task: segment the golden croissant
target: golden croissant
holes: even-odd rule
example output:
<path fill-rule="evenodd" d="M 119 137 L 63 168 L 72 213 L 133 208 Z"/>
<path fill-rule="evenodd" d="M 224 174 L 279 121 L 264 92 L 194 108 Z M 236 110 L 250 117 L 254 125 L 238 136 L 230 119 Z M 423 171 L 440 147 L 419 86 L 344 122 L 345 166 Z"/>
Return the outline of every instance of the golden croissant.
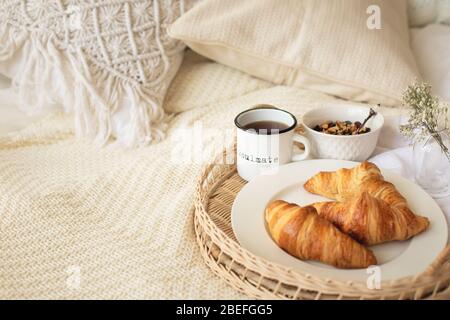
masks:
<path fill-rule="evenodd" d="M 427 229 L 429 222 L 427 218 L 415 215 L 409 208 L 406 200 L 396 189 L 392 183 L 385 181 L 377 166 L 369 162 L 364 162 L 352 169 L 340 169 L 335 172 L 321 172 L 315 175 L 304 184 L 304 188 L 311 193 L 318 194 L 341 202 L 343 203 L 325 203 L 313 204 L 320 215 L 333 223 L 346 233 L 365 244 L 375 244 L 393 240 L 405 240 Z"/>
<path fill-rule="evenodd" d="M 331 223 L 318 215 L 315 209 L 311 206 L 303 207 L 280 200 L 270 202 L 265 211 L 265 219 L 267 223 L 270 234 L 278 246 L 290 254 L 303 260 L 314 260 L 329 264 L 341 268 L 364 268 L 377 263 L 376 259 L 372 251 L 360 244 L 349 236 L 341 232 Z"/>

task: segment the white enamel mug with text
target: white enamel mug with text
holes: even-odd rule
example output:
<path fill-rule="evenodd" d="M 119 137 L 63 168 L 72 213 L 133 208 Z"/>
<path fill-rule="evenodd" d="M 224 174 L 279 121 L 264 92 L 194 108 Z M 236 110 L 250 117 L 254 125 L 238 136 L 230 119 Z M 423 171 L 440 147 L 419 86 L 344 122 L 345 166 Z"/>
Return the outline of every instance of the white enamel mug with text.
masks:
<path fill-rule="evenodd" d="M 274 107 L 266 105 L 259 105 L 254 108 L 244 111 L 237 115 L 235 119 L 235 124 L 237 128 L 237 169 L 240 176 L 247 181 L 260 174 L 272 174 L 276 172 L 279 166 L 294 161 L 301 161 L 308 157 L 310 150 L 310 146 L 307 138 L 296 133 L 297 120 L 292 114 L 284 110 Z M 286 127 L 280 130 L 262 130 L 246 129 L 247 125 L 260 121 L 266 121 L 282 123 Z M 293 153 L 294 141 L 298 142 L 304 145 L 304 151 L 297 153 Z"/>

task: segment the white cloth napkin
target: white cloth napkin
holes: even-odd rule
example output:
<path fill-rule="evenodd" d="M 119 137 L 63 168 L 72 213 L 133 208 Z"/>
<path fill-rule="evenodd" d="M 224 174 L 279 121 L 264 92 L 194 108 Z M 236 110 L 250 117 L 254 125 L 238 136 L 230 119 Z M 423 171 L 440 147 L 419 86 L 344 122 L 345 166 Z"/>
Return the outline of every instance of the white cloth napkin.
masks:
<path fill-rule="evenodd" d="M 389 170 L 398 174 L 414 182 L 414 168 L 412 160 L 412 147 L 407 146 L 380 153 L 368 160 L 378 165 L 378 167 Z M 438 199 L 435 199 L 438 204 L 446 216 L 448 227 L 449 225 L 449 240 L 450 238 L 450 196 Z"/>
<path fill-rule="evenodd" d="M 378 167 L 389 170 L 402 176 L 414 182 L 414 169 L 412 157 L 412 148 L 409 144 L 409 141 L 400 134 L 399 127 L 407 121 L 407 116 L 385 116 L 385 123 L 379 137 L 378 145 L 373 155 L 369 160 L 377 165 Z M 435 199 L 438 204 L 446 216 L 449 233 L 449 244 L 450 242 L 450 197 Z"/>

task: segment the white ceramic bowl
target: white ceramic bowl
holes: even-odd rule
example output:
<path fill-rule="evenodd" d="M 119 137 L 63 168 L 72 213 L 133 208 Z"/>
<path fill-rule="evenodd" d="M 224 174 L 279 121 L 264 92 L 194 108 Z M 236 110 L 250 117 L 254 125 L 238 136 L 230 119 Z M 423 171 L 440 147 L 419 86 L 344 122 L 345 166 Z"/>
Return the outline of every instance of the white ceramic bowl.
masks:
<path fill-rule="evenodd" d="M 365 126 L 370 128 L 371 132 L 358 135 L 340 136 L 327 134 L 316 131 L 312 129 L 317 125 L 327 121 L 358 121 L 362 122 L 369 114 L 370 108 L 368 107 L 349 105 L 335 105 L 314 109 L 304 114 L 302 118 L 302 123 L 305 131 L 305 135 L 309 140 L 311 147 L 311 154 L 314 158 L 325 159 L 334 159 L 358 161 L 363 161 L 368 159 L 375 149 L 381 129 L 384 123 L 384 117 L 379 113 L 368 121 Z"/>

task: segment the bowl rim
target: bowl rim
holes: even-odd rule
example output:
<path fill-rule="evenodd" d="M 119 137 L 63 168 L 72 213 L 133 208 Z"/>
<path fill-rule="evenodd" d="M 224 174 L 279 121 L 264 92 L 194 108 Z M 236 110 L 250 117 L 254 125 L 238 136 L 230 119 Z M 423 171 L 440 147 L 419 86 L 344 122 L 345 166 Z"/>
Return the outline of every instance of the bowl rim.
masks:
<path fill-rule="evenodd" d="M 378 111 L 375 117 L 379 117 L 381 123 L 379 127 L 369 132 L 358 135 L 334 135 L 316 131 L 304 123 L 304 119 L 308 114 L 318 110 L 322 110 L 331 109 L 336 110 L 336 108 L 355 109 L 366 109 L 369 113 L 370 107 L 362 106 L 357 106 L 347 105 L 339 106 L 325 106 L 317 108 L 312 109 L 303 114 L 301 118 L 301 125 L 308 131 L 314 134 L 330 138 L 361 139 L 361 138 L 368 137 L 375 134 L 378 134 L 384 125 L 384 116 Z"/>

